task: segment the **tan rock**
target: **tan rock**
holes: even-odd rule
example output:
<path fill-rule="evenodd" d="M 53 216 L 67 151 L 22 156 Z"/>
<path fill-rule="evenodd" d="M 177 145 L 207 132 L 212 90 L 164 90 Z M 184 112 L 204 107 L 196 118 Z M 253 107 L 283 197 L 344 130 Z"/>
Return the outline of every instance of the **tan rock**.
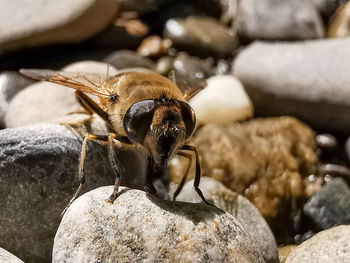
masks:
<path fill-rule="evenodd" d="M 279 118 L 257 119 L 248 122 L 229 125 L 207 125 L 199 130 L 193 141 L 197 148 L 201 157 L 202 175 L 212 177 L 221 182 L 232 190 L 244 195 L 254 204 L 265 217 L 274 217 L 278 212 L 277 206 L 283 201 L 293 200 L 304 195 L 304 186 L 303 177 L 315 172 L 317 159 L 315 152 L 315 141 L 313 132 L 306 126 L 295 119 L 290 117 L 283 117 Z M 186 159 L 177 158 L 172 161 L 171 179 L 177 184 L 183 175 L 188 163 Z M 194 170 L 194 165 L 191 170 L 192 179 Z"/>
<path fill-rule="evenodd" d="M 280 263 L 284 263 L 291 252 L 293 250 L 298 246 L 295 245 L 286 245 L 288 246 L 284 246 L 278 249 L 278 251 Z"/>
<path fill-rule="evenodd" d="M 348 2 L 344 5 L 339 7 L 336 12 L 335 17 L 328 31 L 328 36 L 329 38 L 348 37 L 350 36 L 350 2 Z"/>

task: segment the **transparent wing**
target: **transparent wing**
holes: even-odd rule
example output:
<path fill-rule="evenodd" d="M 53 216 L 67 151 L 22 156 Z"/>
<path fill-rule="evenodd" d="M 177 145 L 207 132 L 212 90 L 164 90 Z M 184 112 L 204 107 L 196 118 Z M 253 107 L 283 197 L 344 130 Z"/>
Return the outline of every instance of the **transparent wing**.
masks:
<path fill-rule="evenodd" d="M 206 87 L 207 86 L 207 82 L 203 79 L 194 79 L 188 78 L 177 73 L 175 82 L 176 84 L 180 89 L 184 95 L 185 99 L 188 100 L 194 96 L 200 91 Z"/>
<path fill-rule="evenodd" d="M 103 74 L 91 73 L 83 73 L 71 72 L 37 69 L 19 69 L 21 74 L 33 79 L 38 80 L 46 81 L 58 84 L 65 86 L 100 97 L 107 98 L 111 95 L 109 91 L 106 86 L 100 85 L 105 81 L 105 77 Z"/>

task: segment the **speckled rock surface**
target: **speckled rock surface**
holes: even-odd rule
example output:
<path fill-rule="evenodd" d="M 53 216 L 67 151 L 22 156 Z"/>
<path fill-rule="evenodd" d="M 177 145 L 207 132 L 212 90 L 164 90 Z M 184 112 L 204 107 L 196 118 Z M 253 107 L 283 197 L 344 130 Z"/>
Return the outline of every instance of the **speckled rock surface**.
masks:
<path fill-rule="evenodd" d="M 37 46 L 48 44 L 52 44 L 83 41 L 101 31 L 110 23 L 117 11 L 118 7 L 118 1 L 100 0 L 58 1 L 41 0 L 33 1 L 19 1 L 3 0 L 1 4 L 0 15 L 0 52 L 26 47 Z M 13 15 L 19 12 L 21 9 L 21 15 Z"/>
<path fill-rule="evenodd" d="M 295 0 L 291 1 L 287 0 L 245 0 L 238 3 L 237 15 L 234 26 L 240 36 L 251 39 L 269 39 L 274 40 L 307 39 L 320 38 L 324 36 L 324 30 L 322 21 L 315 7 L 307 1 L 301 0 Z"/>
<path fill-rule="evenodd" d="M 112 206 L 106 201 L 113 187 L 109 186 L 96 189 L 82 196 L 74 202 L 63 218 L 55 238 L 53 253 L 53 262 L 189 262 L 264 262 L 253 241 L 244 231 L 236 219 L 231 215 L 217 208 L 208 205 L 166 201 L 147 194 L 142 191 L 127 189 L 123 189 L 121 194 Z"/>
<path fill-rule="evenodd" d="M 346 73 L 350 56 L 350 38 L 343 38 L 291 43 L 271 43 L 255 42 L 249 46 L 238 55 L 233 64 L 233 74 L 242 82 L 254 104 L 257 116 L 271 116 L 292 115 L 304 121 L 313 127 L 325 130 L 333 130 L 349 134 L 350 130 L 350 121 L 348 117 L 350 113 L 349 103 L 350 99 L 350 75 Z"/>
<path fill-rule="evenodd" d="M 318 229 L 327 229 L 337 225 L 346 224 L 350 224 L 350 189 L 345 180 L 341 178 L 335 178 L 322 187 L 316 194 L 312 196 L 304 206 L 304 212 L 314 223 Z"/>
<path fill-rule="evenodd" d="M 5 262 L 8 263 L 24 263 L 24 262 L 12 254 L 5 250 L 1 248 L 0 249 L 0 262 L 5 263 Z"/>
<path fill-rule="evenodd" d="M 302 196 L 304 191 L 303 182 L 303 177 L 315 171 L 317 158 L 315 152 L 315 141 L 313 132 L 306 126 L 295 119 L 290 117 L 255 119 L 241 124 L 221 125 L 212 124 L 203 126 L 194 137 L 193 141 L 197 148 L 201 157 L 202 175 L 212 177 L 221 182 L 233 191 L 243 194 L 254 204 L 265 217 L 275 217 L 279 210 L 289 209 L 288 203 L 279 208 L 280 202 L 286 198 L 291 199 Z M 172 171 L 172 181 L 179 182 L 189 161 L 182 157 L 175 162 Z"/>
<path fill-rule="evenodd" d="M 68 114 L 81 108 L 74 95 L 74 89 L 48 82 L 38 82 L 24 89 L 15 96 L 9 105 L 5 119 L 6 127 L 13 128 L 47 121 L 51 121 L 62 118 Z M 74 63 L 64 68 L 63 71 L 85 73 L 94 73 L 101 74 L 101 80 L 105 79 L 108 64 L 94 61 L 83 61 L 81 62 Z M 111 76 L 117 72 L 113 66 L 109 66 L 108 72 Z"/>
<path fill-rule="evenodd" d="M 219 208 L 232 214 L 241 224 L 243 228 L 252 238 L 256 244 L 266 263 L 278 263 L 278 255 L 276 242 L 274 236 L 266 222 L 257 209 L 244 197 L 228 189 L 221 183 L 209 177 L 202 177 L 199 187 L 207 200 Z M 175 200 L 194 203 L 200 203 L 201 199 L 200 198 L 193 188 L 193 179 L 185 184 L 183 189 Z"/>
<path fill-rule="evenodd" d="M 320 232 L 311 238 L 305 241 L 291 252 L 287 259 L 284 263 L 298 263 L 302 262 L 315 263 L 345 263 L 349 262 L 350 258 L 350 225 L 343 225 L 335 227 Z"/>
<path fill-rule="evenodd" d="M 50 262 L 54 236 L 60 221 L 60 215 L 79 185 L 77 175 L 82 141 L 78 139 L 63 126 L 56 124 L 42 124 L 33 126 L 0 130 L 0 205 L 1 209 L 0 218 L 0 246 L 14 253 L 27 262 Z M 83 192 L 104 185 L 114 184 L 114 175 L 108 160 L 106 147 L 96 142 L 90 142 L 87 149 L 86 170 L 86 183 Z M 143 187 L 144 183 L 142 157 L 129 152 L 119 151 L 118 156 L 125 167 L 126 174 L 122 178 L 122 184 L 137 187 Z M 128 165 L 128 159 L 133 161 Z"/>

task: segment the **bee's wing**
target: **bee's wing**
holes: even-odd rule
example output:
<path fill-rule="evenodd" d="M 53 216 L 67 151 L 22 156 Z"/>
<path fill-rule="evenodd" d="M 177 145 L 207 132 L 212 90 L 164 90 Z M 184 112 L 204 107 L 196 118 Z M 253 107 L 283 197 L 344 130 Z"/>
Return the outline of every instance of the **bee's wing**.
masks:
<path fill-rule="evenodd" d="M 84 92 L 97 96 L 101 97 L 106 98 L 110 97 L 110 94 L 106 88 L 101 85 L 106 78 L 102 74 L 90 73 L 82 73 L 59 71 L 50 70 L 34 69 L 20 69 L 20 73 L 32 79 L 46 81 L 66 86 Z"/>
<path fill-rule="evenodd" d="M 186 100 L 188 100 L 190 99 L 207 86 L 207 82 L 203 79 L 190 79 L 183 77 L 177 76 L 176 79 L 176 85 L 179 87 L 183 94 Z"/>

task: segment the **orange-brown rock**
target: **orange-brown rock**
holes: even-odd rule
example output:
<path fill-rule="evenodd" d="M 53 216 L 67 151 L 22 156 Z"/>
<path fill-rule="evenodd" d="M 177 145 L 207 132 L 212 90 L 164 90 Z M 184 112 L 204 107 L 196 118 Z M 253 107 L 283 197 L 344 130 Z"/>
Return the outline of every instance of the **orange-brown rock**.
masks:
<path fill-rule="evenodd" d="M 256 206 L 265 217 L 275 217 L 278 212 L 278 208 L 286 201 L 290 204 L 294 200 L 304 196 L 305 187 L 303 178 L 315 172 L 317 162 L 315 138 L 311 129 L 294 118 L 290 117 L 281 117 L 279 118 L 255 119 L 248 122 L 228 125 L 206 125 L 199 130 L 193 141 L 197 148 L 201 157 L 202 175 L 212 177 L 221 182 L 234 191 L 244 195 Z M 182 157 L 172 160 L 171 178 L 173 182 L 179 183 L 189 162 Z M 189 178 L 193 178 L 194 170 L 194 164 L 191 169 Z"/>
<path fill-rule="evenodd" d="M 329 28 L 328 33 L 328 37 L 332 38 L 343 37 L 349 37 L 350 35 L 350 2 L 348 2 L 344 5 L 339 7 L 336 12 L 335 17 L 332 23 Z"/>

